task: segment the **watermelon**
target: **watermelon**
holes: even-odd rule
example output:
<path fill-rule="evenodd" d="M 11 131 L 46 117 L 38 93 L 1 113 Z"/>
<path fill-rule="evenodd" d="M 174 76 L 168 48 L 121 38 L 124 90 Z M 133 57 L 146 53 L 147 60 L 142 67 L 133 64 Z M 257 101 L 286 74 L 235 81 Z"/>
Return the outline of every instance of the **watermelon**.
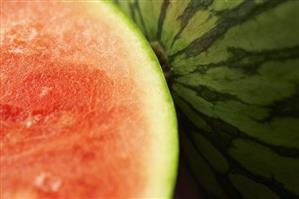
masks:
<path fill-rule="evenodd" d="M 134 20 L 150 42 L 155 50 L 166 77 L 179 114 L 180 132 L 183 156 L 190 171 L 197 182 L 198 186 L 203 188 L 207 198 L 233 198 L 256 199 L 299 198 L 299 59 L 299 1 L 295 0 L 180 0 L 176 1 L 166 0 L 113 0 L 117 5 Z"/>
<path fill-rule="evenodd" d="M 157 59 L 149 44 L 134 24 L 112 4 L 106 1 L 72 1 L 1 1 L 0 74 L 1 79 L 0 90 L 0 145 L 1 149 L 0 162 L 0 199 L 90 199 L 103 198 L 107 199 L 126 198 L 171 198 L 175 181 L 178 151 L 176 120 L 173 103 Z"/>

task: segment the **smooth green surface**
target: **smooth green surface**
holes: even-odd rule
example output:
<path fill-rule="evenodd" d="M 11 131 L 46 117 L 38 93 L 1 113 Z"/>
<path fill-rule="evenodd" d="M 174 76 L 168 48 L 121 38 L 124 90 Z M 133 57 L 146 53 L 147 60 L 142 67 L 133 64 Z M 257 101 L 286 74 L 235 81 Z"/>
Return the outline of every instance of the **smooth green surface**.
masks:
<path fill-rule="evenodd" d="M 299 170 L 299 22 L 299 1 L 295 0 L 142 0 L 119 0 L 119 4 L 125 12 L 130 15 L 134 12 L 138 13 L 144 24 L 135 20 L 148 39 L 152 42 L 159 42 L 166 52 L 171 73 L 171 79 L 170 88 L 176 104 L 182 114 L 181 125 L 187 140 L 182 142 L 183 151 L 187 157 L 192 171 L 209 196 L 220 198 L 224 197 L 217 188 L 224 190 L 233 199 L 242 198 L 250 199 L 261 198 L 299 198 L 298 174 Z M 196 150 L 189 146 L 190 142 L 196 146 Z M 138 2 L 138 10 L 133 6 Z M 215 186 L 217 190 L 212 190 L 211 186 Z M 210 165 L 208 170 L 206 164 Z"/>

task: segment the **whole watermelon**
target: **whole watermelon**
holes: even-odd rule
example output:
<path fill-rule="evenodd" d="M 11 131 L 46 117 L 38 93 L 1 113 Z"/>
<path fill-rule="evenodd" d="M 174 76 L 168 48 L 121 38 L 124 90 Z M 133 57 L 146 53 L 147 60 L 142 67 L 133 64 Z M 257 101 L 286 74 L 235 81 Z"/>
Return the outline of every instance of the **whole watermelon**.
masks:
<path fill-rule="evenodd" d="M 205 191 L 206 198 L 231 199 L 272 199 L 283 198 L 288 199 L 299 198 L 299 0 L 114 0 L 137 24 L 151 43 L 158 57 L 163 68 L 179 113 L 182 151 L 188 163 L 190 170 L 198 183 Z"/>

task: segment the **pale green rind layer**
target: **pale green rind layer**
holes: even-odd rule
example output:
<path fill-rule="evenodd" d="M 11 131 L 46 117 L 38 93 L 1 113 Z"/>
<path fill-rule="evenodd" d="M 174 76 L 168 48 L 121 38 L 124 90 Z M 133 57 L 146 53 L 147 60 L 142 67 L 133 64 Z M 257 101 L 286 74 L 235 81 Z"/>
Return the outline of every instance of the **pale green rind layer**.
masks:
<path fill-rule="evenodd" d="M 151 153 L 145 163 L 148 170 L 146 175 L 149 179 L 146 189 L 142 195 L 137 197 L 164 199 L 171 198 L 173 193 L 176 177 L 178 162 L 178 148 L 177 125 L 176 116 L 173 102 L 168 88 L 158 61 L 148 42 L 147 41 L 136 26 L 116 7 L 109 1 L 100 1 L 94 4 L 93 10 L 98 13 L 105 16 L 116 27 L 126 40 L 128 45 L 134 54 L 138 65 L 137 78 L 140 78 L 140 84 L 147 85 L 143 87 L 146 99 L 144 99 L 146 107 L 145 106 L 146 117 L 149 117 L 151 121 L 153 134 L 151 137 L 155 143 L 149 151 Z"/>
<path fill-rule="evenodd" d="M 185 129 L 184 133 L 194 146 L 192 150 L 185 141 L 182 146 L 187 155 L 196 178 L 207 191 L 207 196 L 224 197 L 211 192 L 209 186 L 214 186 L 215 181 L 200 179 L 200 168 L 208 168 L 214 172 L 216 181 L 221 184 L 223 190 L 232 198 L 259 198 L 263 197 L 282 198 L 299 198 L 298 178 L 299 168 L 299 39 L 299 1 L 295 0 L 148 0 L 123 0 L 118 3 L 128 15 L 134 12 L 137 8 L 131 5 L 138 2 L 138 9 L 143 8 L 143 4 L 155 3 L 160 9 L 155 8 L 156 12 L 138 11 L 140 19 L 154 19 L 141 27 L 150 41 L 159 43 L 163 46 L 168 58 L 168 66 L 171 72 L 171 90 L 177 105 L 184 115 L 181 119 L 181 126 Z M 152 27 L 150 32 L 145 31 L 148 27 Z M 190 157 L 190 154 L 195 154 L 194 149 L 198 154 Z M 201 174 L 203 179 L 207 174 Z"/>

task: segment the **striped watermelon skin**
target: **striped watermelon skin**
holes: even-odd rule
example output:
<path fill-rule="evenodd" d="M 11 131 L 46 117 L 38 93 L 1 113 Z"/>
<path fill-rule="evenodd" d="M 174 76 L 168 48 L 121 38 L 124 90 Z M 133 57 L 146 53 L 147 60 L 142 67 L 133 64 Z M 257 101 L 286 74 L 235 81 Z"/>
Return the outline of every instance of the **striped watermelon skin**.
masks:
<path fill-rule="evenodd" d="M 134 20 L 149 40 L 164 57 L 161 64 L 169 80 L 169 85 L 179 113 L 181 127 L 181 140 L 182 150 L 190 169 L 200 186 L 205 190 L 207 198 L 235 198 L 254 199 L 299 198 L 299 0 L 114 0 L 118 5 Z"/>

